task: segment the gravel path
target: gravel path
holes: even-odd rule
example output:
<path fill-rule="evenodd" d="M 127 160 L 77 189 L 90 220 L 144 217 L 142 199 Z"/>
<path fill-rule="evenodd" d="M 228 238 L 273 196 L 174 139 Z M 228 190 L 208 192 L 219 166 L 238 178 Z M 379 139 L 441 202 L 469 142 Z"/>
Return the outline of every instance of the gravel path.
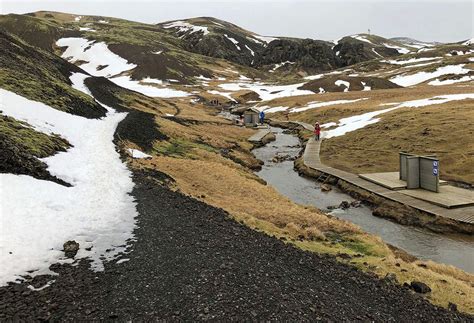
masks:
<path fill-rule="evenodd" d="M 130 252 L 121 258 L 130 260 L 107 263 L 105 272 L 95 273 L 89 270 L 87 261 L 81 261 L 77 266 L 63 265 L 54 266 L 59 275 L 53 285 L 40 291 L 29 291 L 26 283 L 0 288 L 0 319 L 103 319 L 136 320 L 148 319 L 199 320 L 208 319 L 247 320 L 318 320 L 434 321 L 469 320 L 473 318 L 435 307 L 422 298 L 401 287 L 391 285 L 336 261 L 330 256 L 323 257 L 299 250 L 276 239 L 254 231 L 232 220 L 225 212 L 173 191 L 157 183 L 168 179 L 163 173 L 137 171 L 133 174 L 136 185 L 133 194 L 138 202 L 139 217 L 136 233 L 137 241 L 130 243 Z M 33 286 L 41 286 L 52 277 L 38 277 L 33 280 Z"/>

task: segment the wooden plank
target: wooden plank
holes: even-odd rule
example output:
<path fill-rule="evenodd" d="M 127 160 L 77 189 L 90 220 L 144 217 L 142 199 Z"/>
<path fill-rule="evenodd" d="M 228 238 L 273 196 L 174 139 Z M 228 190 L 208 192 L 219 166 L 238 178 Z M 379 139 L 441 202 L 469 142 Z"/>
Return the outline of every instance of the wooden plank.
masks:
<path fill-rule="evenodd" d="M 266 129 L 262 129 L 260 130 L 256 133 L 250 137 L 249 136 L 248 141 L 253 142 L 260 142 L 265 136 L 271 132 L 271 130 L 267 128 Z"/>

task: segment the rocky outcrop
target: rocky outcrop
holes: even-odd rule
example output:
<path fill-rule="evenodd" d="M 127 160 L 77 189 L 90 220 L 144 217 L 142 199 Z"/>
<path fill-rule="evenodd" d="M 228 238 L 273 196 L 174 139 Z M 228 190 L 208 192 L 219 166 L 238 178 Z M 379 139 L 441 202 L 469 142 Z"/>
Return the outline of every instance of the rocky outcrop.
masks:
<path fill-rule="evenodd" d="M 308 39 L 277 39 L 269 43 L 257 58 L 255 64 L 258 67 L 289 61 L 295 63 L 294 68 L 302 68 L 306 70 L 313 70 L 324 71 L 334 69 L 338 67 L 335 58 L 334 54 L 329 43 L 323 41 Z"/>
<path fill-rule="evenodd" d="M 410 288 L 414 290 L 414 291 L 418 293 L 425 294 L 431 292 L 431 288 L 429 286 L 422 282 L 416 281 L 414 281 L 410 283 Z"/>

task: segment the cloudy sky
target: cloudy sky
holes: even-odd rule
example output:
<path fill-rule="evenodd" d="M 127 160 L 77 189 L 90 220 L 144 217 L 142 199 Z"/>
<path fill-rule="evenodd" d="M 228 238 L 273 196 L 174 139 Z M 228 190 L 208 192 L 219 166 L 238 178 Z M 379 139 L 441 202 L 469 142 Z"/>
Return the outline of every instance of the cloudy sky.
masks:
<path fill-rule="evenodd" d="M 137 0 L 103 0 L 99 1 L 85 0 L 0 0 L 1 13 L 23 13 L 41 10 L 48 10 L 82 14 L 110 16 L 151 23 L 200 16 L 211 16 L 226 20 L 263 35 L 304 37 L 329 40 L 338 38 L 344 35 L 365 32 L 370 29 L 372 33 L 387 37 L 405 36 L 425 41 L 453 42 L 473 38 L 474 31 L 473 22 L 474 12 L 472 0 L 457 1 L 410 0 L 389 1 L 383 0 L 327 0 L 323 1 L 315 0 L 200 0 Z"/>

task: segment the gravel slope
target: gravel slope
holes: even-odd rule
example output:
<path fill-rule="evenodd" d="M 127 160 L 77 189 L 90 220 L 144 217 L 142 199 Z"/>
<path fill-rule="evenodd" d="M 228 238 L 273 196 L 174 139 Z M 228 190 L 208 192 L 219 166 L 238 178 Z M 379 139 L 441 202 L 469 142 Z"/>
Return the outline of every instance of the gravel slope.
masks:
<path fill-rule="evenodd" d="M 122 320 L 163 319 L 199 320 L 203 319 L 314 320 L 438 321 L 467 320 L 472 318 L 438 308 L 407 290 L 377 279 L 336 261 L 331 257 L 323 257 L 299 250 L 280 241 L 249 229 L 231 219 L 225 212 L 168 189 L 165 185 L 159 185 L 157 180 L 166 181 L 166 174 L 137 171 L 133 174 L 136 185 L 133 194 L 138 202 L 139 218 L 136 233 L 137 241 L 130 244 L 130 253 L 121 257 L 130 260 L 122 263 L 107 263 L 105 272 L 95 273 L 87 269 L 89 264 L 83 260 L 78 266 L 58 265 L 55 270 L 60 273 L 53 285 L 40 291 L 30 291 L 24 283 L 0 289 L 0 319 L 118 319 Z M 38 277 L 33 280 L 34 286 L 41 286 L 50 277 Z"/>

